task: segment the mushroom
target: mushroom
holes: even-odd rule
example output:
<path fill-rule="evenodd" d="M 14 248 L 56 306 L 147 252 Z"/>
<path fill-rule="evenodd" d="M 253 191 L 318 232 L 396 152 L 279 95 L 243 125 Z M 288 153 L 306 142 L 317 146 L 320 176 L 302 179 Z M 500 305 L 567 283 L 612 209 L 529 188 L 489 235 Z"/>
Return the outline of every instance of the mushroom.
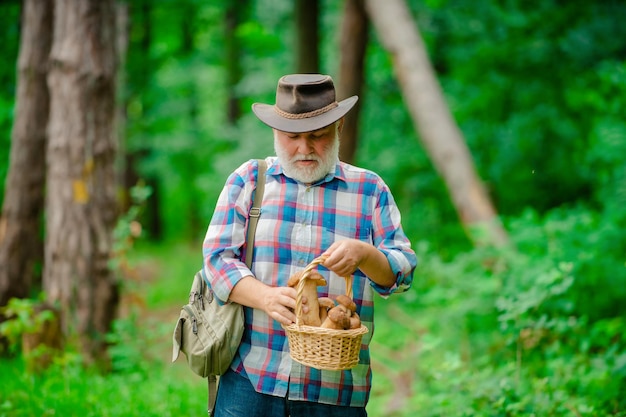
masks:
<path fill-rule="evenodd" d="M 328 311 L 328 315 L 324 322 L 321 325 L 322 328 L 325 328 L 339 330 L 344 330 L 349 329 L 350 325 L 350 319 L 345 308 L 345 307 L 339 305 L 334 307 Z"/>
<path fill-rule="evenodd" d="M 350 324 L 349 328 L 352 329 L 359 329 L 361 326 L 361 321 L 359 315 L 355 312 L 354 312 L 349 319 L 350 320 Z"/>
<path fill-rule="evenodd" d="M 354 313 L 356 312 L 356 305 L 353 300 L 349 297 L 345 295 L 340 295 L 336 297 L 336 301 L 342 306 L 346 308 L 348 312 L 348 316 L 350 316 Z"/>
<path fill-rule="evenodd" d="M 320 323 L 323 323 L 327 317 L 328 313 L 328 311 L 336 305 L 334 301 L 331 298 L 327 297 L 320 297 L 318 300 L 319 307 Z"/>
<path fill-rule="evenodd" d="M 316 286 L 325 286 L 327 283 L 323 276 L 317 272 L 311 272 L 305 281 L 302 293 L 303 298 L 305 298 L 309 310 L 305 313 L 303 310 L 301 319 L 304 325 L 315 326 L 320 326 L 321 322 L 320 317 L 317 290 Z M 290 277 L 287 284 L 288 286 L 296 288 L 301 279 L 302 273 L 298 272 Z"/>

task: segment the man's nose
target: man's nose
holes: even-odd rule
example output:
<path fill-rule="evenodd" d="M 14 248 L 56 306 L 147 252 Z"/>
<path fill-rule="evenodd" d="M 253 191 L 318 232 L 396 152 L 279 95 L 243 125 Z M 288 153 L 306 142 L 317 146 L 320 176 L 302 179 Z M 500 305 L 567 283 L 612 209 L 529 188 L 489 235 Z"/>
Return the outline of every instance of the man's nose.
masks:
<path fill-rule="evenodd" d="M 307 155 L 311 153 L 312 151 L 312 142 L 305 137 L 302 137 L 298 139 L 297 147 L 298 151 L 298 153 Z"/>

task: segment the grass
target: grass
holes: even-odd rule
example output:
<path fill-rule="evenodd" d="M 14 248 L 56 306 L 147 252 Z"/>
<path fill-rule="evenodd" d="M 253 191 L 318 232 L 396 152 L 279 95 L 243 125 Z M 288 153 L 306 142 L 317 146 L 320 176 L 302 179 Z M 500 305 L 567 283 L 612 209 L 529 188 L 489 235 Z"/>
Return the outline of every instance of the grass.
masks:
<path fill-rule="evenodd" d="M 172 366 L 153 363 L 141 371 L 112 373 L 105 375 L 82 369 L 79 365 L 70 363 L 55 365 L 42 374 L 34 375 L 26 373 L 23 362 L 18 359 L 0 361 L 0 374 L 2 374 L 2 392 L 0 396 L 0 416 L 24 417 L 31 416 L 168 416 L 201 415 L 205 409 L 206 389 L 201 378 L 193 378 L 188 372 L 186 376 Z"/>
<path fill-rule="evenodd" d="M 123 294 L 119 318 L 115 323 L 111 339 L 116 342 L 110 350 L 114 372 L 103 374 L 79 366 L 80 359 L 75 353 L 65 352 L 52 367 L 38 375 L 29 374 L 21 357 L 0 359 L 0 374 L 3 378 L 0 393 L 0 417 L 9 416 L 168 416 L 203 415 L 206 411 L 206 382 L 188 370 L 183 354 L 176 363 L 171 363 L 171 334 L 180 309 L 187 297 L 193 274 L 201 262 L 199 252 L 189 245 L 152 245 L 142 244 L 132 249 L 124 266 Z"/>
<path fill-rule="evenodd" d="M 152 310 L 158 310 L 173 305 L 180 305 L 187 297 L 193 276 L 202 264 L 200 244 L 176 243 L 156 244 L 142 243 L 134 247 L 129 255 L 128 264 L 129 272 L 125 274 L 127 278 L 125 284 L 128 289 L 127 293 L 134 294 L 135 288 L 141 292 L 141 301 Z"/>

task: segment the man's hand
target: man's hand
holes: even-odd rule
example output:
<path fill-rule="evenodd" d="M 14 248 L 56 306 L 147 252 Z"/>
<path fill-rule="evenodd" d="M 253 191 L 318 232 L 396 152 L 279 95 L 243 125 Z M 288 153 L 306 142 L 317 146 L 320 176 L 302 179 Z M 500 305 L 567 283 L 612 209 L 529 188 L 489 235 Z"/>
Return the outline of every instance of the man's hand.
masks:
<path fill-rule="evenodd" d="M 380 285 L 386 287 L 390 287 L 394 285 L 396 280 L 385 254 L 369 243 L 353 239 L 345 239 L 334 243 L 323 253 L 327 258 L 322 265 L 342 277 L 350 277 L 358 268 L 370 279 Z"/>
<path fill-rule="evenodd" d="M 352 275 L 367 258 L 368 255 L 367 250 L 366 243 L 352 239 L 348 239 L 335 242 L 322 254 L 328 257 L 322 265 L 334 272 L 338 275 L 344 277 L 348 277 Z"/>
<path fill-rule="evenodd" d="M 296 316 L 294 311 L 296 306 L 296 289 L 288 287 L 272 287 L 262 283 L 252 276 L 247 276 L 238 282 L 230 293 L 230 300 L 246 306 L 265 311 L 270 317 L 282 324 L 289 325 L 296 321 Z M 308 312 L 308 308 L 306 305 L 306 297 L 302 297 L 303 312 Z"/>
<path fill-rule="evenodd" d="M 294 312 L 296 305 L 296 291 L 294 288 L 286 287 L 269 287 L 268 285 L 262 297 L 262 309 L 272 318 L 285 325 L 290 325 L 296 321 L 296 316 Z"/>

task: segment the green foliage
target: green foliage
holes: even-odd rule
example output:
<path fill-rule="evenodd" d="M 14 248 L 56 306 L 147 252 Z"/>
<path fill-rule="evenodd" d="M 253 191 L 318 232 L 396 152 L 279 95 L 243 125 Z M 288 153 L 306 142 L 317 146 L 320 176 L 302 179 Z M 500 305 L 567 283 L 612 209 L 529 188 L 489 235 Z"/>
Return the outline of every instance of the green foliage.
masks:
<path fill-rule="evenodd" d="M 22 335 L 26 333 L 35 333 L 40 331 L 45 322 L 55 320 L 53 312 L 48 309 L 40 310 L 36 308 L 42 304 L 43 296 L 39 299 L 24 299 L 14 298 L 10 299 L 7 305 L 0 308 L 0 317 L 6 318 L 0 324 L 0 337 L 7 338 L 9 351 L 15 354 L 20 348 Z"/>
<path fill-rule="evenodd" d="M 110 261 L 110 267 L 119 274 L 123 268 L 123 264 L 126 262 L 127 254 L 131 249 L 136 239 L 140 238 L 142 234 L 142 227 L 138 220 L 144 207 L 146 201 L 152 193 L 151 187 L 143 185 L 136 185 L 129 190 L 131 204 L 127 211 L 120 216 L 113 231 L 113 238 L 114 244 L 113 248 L 114 256 Z"/>
<path fill-rule="evenodd" d="M 591 199 L 601 206 L 609 196 L 602 190 L 624 171 L 622 154 L 625 146 L 623 117 L 625 77 L 623 53 L 625 46 L 626 32 L 620 21 L 626 13 L 626 6 L 619 2 L 581 2 L 564 5 L 551 2 L 482 2 L 477 6 L 460 0 L 451 0 L 437 7 L 419 9 L 419 21 L 451 106 L 471 148 L 482 176 L 488 184 L 501 211 L 506 214 L 520 213 L 528 205 L 541 211 L 569 202 Z"/>
<path fill-rule="evenodd" d="M 148 308 L 156 308 L 160 306 L 169 306 L 173 305 L 179 309 L 188 296 L 194 274 L 202 267 L 201 240 L 189 242 L 172 242 L 168 244 L 154 244 L 144 241 L 140 242 L 133 248 L 131 264 L 140 276 L 133 291 L 139 291 L 143 302 Z"/>
<path fill-rule="evenodd" d="M 67 360 L 63 363 L 57 363 L 40 375 L 31 375 L 25 371 L 24 364 L 19 360 L 0 360 L 0 372 L 3 376 L 3 388 L 0 392 L 0 416 L 14 417 L 62 415 L 69 416 L 189 416 L 206 413 L 206 386 L 200 378 L 192 378 L 190 373 L 183 374 L 176 372 L 172 366 L 165 366 L 163 362 L 152 361 L 149 365 L 149 371 L 144 374 L 136 372 L 117 372 L 107 375 L 83 368 L 79 358 Z"/>
<path fill-rule="evenodd" d="M 15 76 L 16 72 L 19 43 L 20 2 L 16 0 L 0 2 L 0 19 L 2 30 L 0 30 L 0 46 L 5 65 L 0 66 L 0 180 L 0 207 L 3 200 L 5 186 L 5 179 L 8 172 L 12 125 L 16 85 Z"/>
<path fill-rule="evenodd" d="M 70 345 L 62 355 L 57 356 L 50 368 L 40 373 L 33 374 L 20 357 L 14 359 L 0 358 L 0 373 L 3 377 L 3 387 L 0 391 L 0 416 L 64 415 L 71 416 L 167 416 L 198 415 L 206 412 L 206 381 L 192 374 L 182 359 L 171 365 L 171 333 L 181 305 L 187 297 L 192 275 L 200 263 L 200 250 L 187 245 L 155 246 L 140 240 L 128 253 L 128 276 L 123 289 L 124 297 L 120 314 L 107 338 L 111 360 L 111 373 L 103 374 L 96 369 L 85 368 L 84 363 Z M 20 302 L 16 311 L 30 311 Z"/>
<path fill-rule="evenodd" d="M 378 171 L 390 186 L 403 215 L 403 225 L 422 260 L 410 293 L 377 302 L 376 332 L 373 341 L 374 389 L 369 407 L 370 416 L 626 416 L 626 339 L 623 301 L 626 297 L 626 122 L 625 4 L 621 2 L 469 2 L 465 0 L 409 1 L 450 106 L 511 237 L 512 247 L 496 251 L 470 248 L 444 185 L 419 141 L 394 74 L 391 58 L 373 35 L 368 46 L 357 164 Z M 236 89 L 244 116 L 233 126 L 226 123 L 226 85 L 225 22 L 226 0 L 206 2 L 195 0 L 149 2 L 131 1 L 130 45 L 120 97 L 127 112 L 124 146 L 130 167 L 151 192 L 145 206 L 136 205 L 121 220 L 116 231 L 116 270 L 123 280 L 124 310 L 108 338 L 113 369 L 107 376 L 82 367 L 80 358 L 70 350 L 55 359 L 55 364 L 41 375 L 31 375 L 21 358 L 0 360 L 0 416 L 61 415 L 195 415 L 203 412 L 206 393 L 203 381 L 190 375 L 184 364 L 169 365 L 171 327 L 201 259 L 200 243 L 226 175 L 245 160 L 273 154 L 272 133 L 249 112 L 252 102 L 273 102 L 276 79 L 293 67 L 294 28 L 290 23 L 293 1 L 253 0 L 236 32 L 243 73 Z M 6 178 L 15 90 L 15 65 L 3 65 L 0 76 L 0 179 Z M 337 76 L 339 63 L 337 37 L 342 8 L 340 2 L 324 1 L 322 9 L 321 70 Z M 0 2 L 0 46 L 7 63 L 16 62 L 19 34 L 19 1 Z M 16 351 L 18 335 L 36 322 L 29 302 L 12 301 L 15 317 L 0 327 Z M 134 220 L 141 220 L 148 239 L 165 238 L 158 243 L 141 240 L 132 244 Z M 160 236 L 148 220 L 157 219 L 164 230 Z"/>
<path fill-rule="evenodd" d="M 523 217 L 511 221 L 510 227 L 518 231 L 519 236 L 518 247 L 520 251 L 549 259 L 555 265 L 566 263 L 571 265 L 571 273 L 575 278 L 568 296 L 576 306 L 580 314 L 595 319 L 615 316 L 623 312 L 623 301 L 626 296 L 626 270 L 624 266 L 624 253 L 626 253 L 626 215 L 623 210 L 619 211 L 608 208 L 603 213 L 598 213 L 581 206 L 569 209 L 562 208 L 553 210 L 540 220 L 534 213 L 527 211 Z M 545 226 L 539 230 L 537 222 L 545 222 Z"/>
<path fill-rule="evenodd" d="M 625 125 L 622 116 L 626 94 L 626 69 L 623 57 L 626 35 L 620 18 L 626 14 L 626 6 L 619 2 L 528 3 L 487 1 L 475 4 L 462 0 L 408 1 L 429 50 L 447 99 L 469 145 L 479 171 L 502 215 L 520 215 L 528 206 L 542 213 L 557 206 L 583 201 L 601 208 L 611 204 L 617 209 L 626 204 Z M 238 12 L 241 20 L 233 39 L 226 39 L 226 11 L 231 3 L 224 1 L 129 1 L 131 16 L 128 54 L 120 88 L 120 103 L 126 110 L 124 149 L 133 172 L 154 190 L 143 220 L 149 238 L 196 238 L 203 233 L 226 175 L 245 160 L 273 153 L 270 132 L 249 113 L 252 102 L 273 102 L 276 78 L 293 68 L 294 28 L 289 22 L 293 12 L 293 1 L 255 0 Z M 443 255 L 468 248 L 445 187 L 422 148 L 395 78 L 391 59 L 373 33 L 368 46 L 357 164 L 378 170 L 394 192 L 413 236 L 430 240 Z M 337 40 L 343 9 L 338 2 L 322 1 L 320 41 L 321 71 L 337 75 L 340 49 Z M 226 123 L 228 70 L 226 47 L 234 42 L 241 46 L 238 58 L 243 76 L 235 88 L 243 116 L 235 126 Z M 0 147 L 0 158 L 8 162 L 9 136 L 15 90 L 15 66 L 7 65 L 0 74 L 4 86 L 0 94 L 0 125 L 5 145 Z M 19 38 L 19 1 L 2 2 L 3 56 L 16 58 Z M 0 163 L 0 178 L 5 178 L 7 164 Z"/>
<path fill-rule="evenodd" d="M 417 271 L 415 283 L 410 293 L 377 303 L 377 327 L 372 349 L 374 360 L 374 396 L 369 409 L 373 415 L 409 416 L 414 415 L 564 416 L 626 416 L 626 339 L 622 292 L 626 285 L 623 246 L 616 245 L 615 235 L 619 235 L 623 244 L 623 235 L 609 218 L 597 238 L 586 238 L 584 247 L 578 239 L 597 228 L 603 217 L 582 207 L 554 211 L 543 217 L 529 211 L 523 216 L 508 222 L 516 249 L 498 251 L 479 249 L 457 254 L 453 260 L 445 262 L 426 242 L 417 246 L 422 263 Z M 595 256 L 605 258 L 611 267 L 590 260 Z M 611 236 L 613 240 L 604 244 L 603 240 Z"/>

